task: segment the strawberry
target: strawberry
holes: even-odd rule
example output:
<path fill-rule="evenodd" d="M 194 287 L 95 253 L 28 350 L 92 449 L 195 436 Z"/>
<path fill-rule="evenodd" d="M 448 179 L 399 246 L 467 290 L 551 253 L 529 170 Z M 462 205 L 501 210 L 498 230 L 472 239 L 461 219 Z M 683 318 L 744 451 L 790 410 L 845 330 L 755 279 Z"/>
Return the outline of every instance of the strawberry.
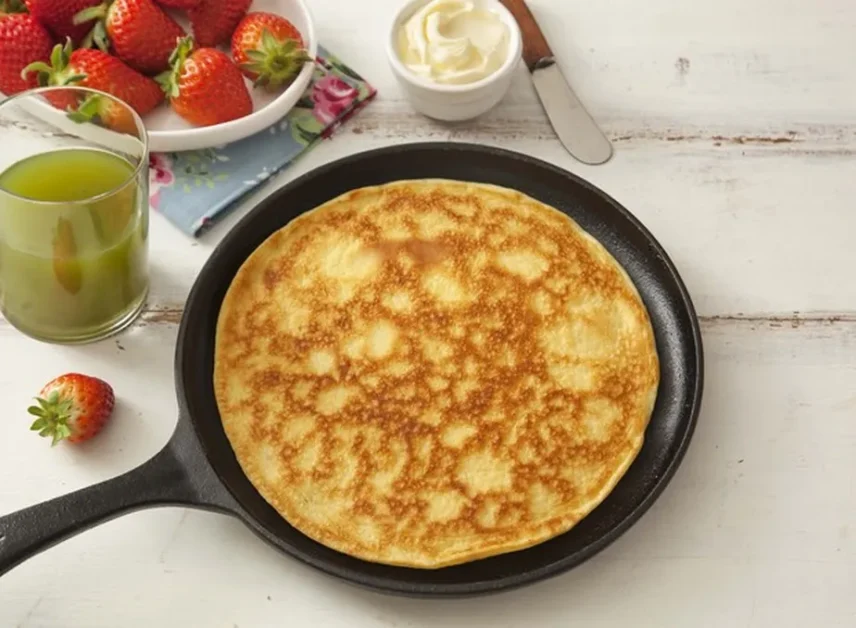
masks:
<path fill-rule="evenodd" d="M 36 399 L 38 404 L 28 408 L 29 413 L 37 417 L 30 429 L 39 432 L 40 436 L 52 438 L 52 446 L 65 439 L 72 443 L 82 442 L 91 438 L 101 431 L 112 413 L 115 401 L 114 392 L 111 386 L 101 379 L 77 373 L 69 373 L 54 379 L 44 386 Z"/>
<path fill-rule="evenodd" d="M 123 101 L 142 116 L 154 109 L 163 101 L 163 94 L 159 85 L 152 79 L 137 72 L 115 57 L 96 49 L 80 49 L 72 51 L 71 41 L 67 41 L 65 46 L 56 45 L 51 54 L 51 65 L 41 62 L 31 63 L 23 72 L 37 73 L 39 85 L 76 85 L 106 92 Z M 86 106 L 75 107 L 78 94 L 51 95 L 51 103 L 64 110 L 77 109 L 80 119 L 90 119 L 97 114 L 106 125 L 115 130 L 134 134 L 136 130 L 133 118 L 126 109 L 103 97 L 94 96 L 87 99 Z"/>
<path fill-rule="evenodd" d="M 255 85 L 275 89 L 291 81 L 300 71 L 305 63 L 312 60 L 304 48 L 302 36 L 295 26 L 285 18 L 268 12 L 250 12 L 243 18 L 232 35 L 231 50 L 234 61 L 241 69 L 245 76 L 253 80 Z"/>
<path fill-rule="evenodd" d="M 195 7 L 199 4 L 200 0 L 155 0 L 161 7 L 187 10 Z"/>
<path fill-rule="evenodd" d="M 190 20 L 195 41 L 201 47 L 212 47 L 229 42 L 230 38 L 238 23 L 248 10 L 252 0 L 201 0 L 197 6 L 187 11 Z"/>
<path fill-rule="evenodd" d="M 131 67 L 143 73 L 152 74 L 163 71 L 168 67 L 170 54 L 176 46 L 177 40 L 186 34 L 178 23 L 151 0 L 109 0 L 104 3 L 78 13 L 74 21 L 81 23 L 95 19 L 99 19 L 90 35 L 96 46 L 106 52 L 112 48 L 112 52 Z"/>
<path fill-rule="evenodd" d="M 187 121 L 198 126 L 218 124 L 248 115 L 253 111 L 253 104 L 242 74 L 226 54 L 214 48 L 203 48 L 193 49 L 193 39 L 188 37 L 181 40 L 171 58 L 172 69 L 158 77 L 174 111 Z"/>
<path fill-rule="evenodd" d="M 44 27 L 30 15 L 22 13 L 6 13 L 0 10 L 0 92 L 8 96 L 36 86 L 36 77 L 22 78 L 22 69 L 30 62 L 48 60 L 52 43 L 50 35 Z"/>
<path fill-rule="evenodd" d="M 68 117 L 77 122 L 91 122 L 97 120 L 101 125 L 118 132 L 130 135 L 137 135 L 138 131 L 136 121 L 128 109 L 114 100 L 98 95 L 89 95 L 77 106 L 76 110 L 70 112 Z"/>
<path fill-rule="evenodd" d="M 80 11 L 99 4 L 101 0 L 24 0 L 30 13 L 42 24 L 60 41 L 70 37 L 75 44 L 80 43 L 92 28 L 94 24 L 88 23 L 75 24 L 74 18 Z"/>

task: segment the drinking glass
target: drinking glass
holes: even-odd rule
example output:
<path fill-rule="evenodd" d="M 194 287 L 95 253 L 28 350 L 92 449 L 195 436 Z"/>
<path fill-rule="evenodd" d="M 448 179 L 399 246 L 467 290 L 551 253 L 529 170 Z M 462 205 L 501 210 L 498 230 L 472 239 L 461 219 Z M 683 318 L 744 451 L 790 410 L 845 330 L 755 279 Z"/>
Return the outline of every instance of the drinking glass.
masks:
<path fill-rule="evenodd" d="M 18 330 L 38 340 L 60 343 L 77 343 L 98 340 L 129 325 L 142 309 L 148 290 L 148 144 L 144 124 L 131 107 L 109 94 L 82 87 L 46 87 L 20 93 L 0 103 L 0 312 Z"/>

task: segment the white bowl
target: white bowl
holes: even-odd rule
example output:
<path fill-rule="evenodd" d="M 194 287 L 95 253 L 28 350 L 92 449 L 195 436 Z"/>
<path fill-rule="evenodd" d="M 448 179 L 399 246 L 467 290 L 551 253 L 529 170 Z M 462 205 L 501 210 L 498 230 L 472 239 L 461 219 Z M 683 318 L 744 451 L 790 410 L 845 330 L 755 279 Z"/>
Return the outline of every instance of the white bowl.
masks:
<path fill-rule="evenodd" d="M 314 63 L 307 62 L 293 82 L 284 91 L 271 93 L 263 89 L 253 89 L 252 82 L 245 78 L 254 105 L 253 112 L 246 116 L 229 122 L 203 127 L 196 127 L 186 122 L 165 103 L 142 118 L 148 133 L 150 152 L 174 152 L 214 147 L 239 140 L 261 131 L 283 118 L 294 106 L 306 90 L 314 71 Z M 317 44 L 313 22 L 309 11 L 303 0 L 254 0 L 248 11 L 265 11 L 280 15 L 291 21 L 302 35 L 309 56 L 313 58 L 317 55 Z M 186 31 L 191 32 L 189 25 L 184 16 L 176 13 L 174 16 Z M 35 112 L 40 117 L 52 118 L 52 107 L 44 102 L 45 115 Z"/>
<path fill-rule="evenodd" d="M 477 4 L 497 14 L 507 27 L 509 34 L 508 55 L 504 63 L 496 72 L 478 81 L 467 84 L 440 84 L 415 74 L 403 64 L 397 51 L 397 38 L 399 27 L 430 0 L 409 0 L 398 11 L 392 19 L 386 43 L 386 50 L 389 63 L 395 77 L 415 109 L 428 117 L 446 121 L 460 121 L 474 118 L 488 111 L 500 102 L 510 87 L 514 72 L 522 55 L 522 36 L 518 25 L 512 14 L 497 0 L 476 0 Z"/>
<path fill-rule="evenodd" d="M 293 82 L 282 92 L 270 93 L 263 89 L 253 89 L 251 81 L 245 79 L 253 100 L 254 108 L 250 115 L 228 122 L 205 127 L 195 127 L 186 122 L 165 104 L 143 117 L 149 136 L 149 147 L 152 152 L 163 152 L 201 149 L 225 144 L 242 139 L 265 129 L 285 116 L 294 106 L 303 94 L 311 80 L 314 70 L 314 63 L 307 62 Z M 291 21 L 302 35 L 309 56 L 313 58 L 317 55 L 317 44 L 313 21 L 308 8 L 303 0 L 253 0 L 249 11 L 264 11 L 280 15 Z M 177 20 L 190 33 L 189 25 L 183 18 Z"/>

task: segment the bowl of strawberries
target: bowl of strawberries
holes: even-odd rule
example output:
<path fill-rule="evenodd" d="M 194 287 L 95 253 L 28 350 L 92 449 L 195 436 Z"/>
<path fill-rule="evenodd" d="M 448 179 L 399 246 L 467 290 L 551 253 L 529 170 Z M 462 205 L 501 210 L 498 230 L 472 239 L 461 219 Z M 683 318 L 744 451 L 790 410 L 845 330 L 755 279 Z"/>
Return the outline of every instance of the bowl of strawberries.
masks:
<path fill-rule="evenodd" d="M 126 102 L 142 116 L 148 132 L 151 151 L 177 151 L 205 148 L 226 144 L 259 132 L 283 118 L 302 96 L 312 78 L 317 47 L 311 15 L 303 0 L 21 0 L 0 0 L 0 92 L 7 96 L 37 86 L 76 85 L 106 92 Z"/>

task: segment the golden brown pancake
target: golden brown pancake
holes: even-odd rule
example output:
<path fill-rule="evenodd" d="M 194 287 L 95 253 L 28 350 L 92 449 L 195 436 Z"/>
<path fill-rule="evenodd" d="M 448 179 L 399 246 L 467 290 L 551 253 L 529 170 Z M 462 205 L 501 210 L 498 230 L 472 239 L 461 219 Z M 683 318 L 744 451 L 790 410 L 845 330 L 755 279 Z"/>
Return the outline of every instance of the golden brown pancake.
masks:
<path fill-rule="evenodd" d="M 658 359 L 649 316 L 631 280 L 606 250 L 566 215 L 518 192 L 493 186 L 440 180 L 417 180 L 355 190 L 303 215 L 269 237 L 241 266 L 222 304 L 217 327 L 214 385 L 223 427 L 244 472 L 262 496 L 293 526 L 324 545 L 368 561 L 421 568 L 437 568 L 529 547 L 569 530 L 607 496 L 641 449 L 659 383 Z"/>

